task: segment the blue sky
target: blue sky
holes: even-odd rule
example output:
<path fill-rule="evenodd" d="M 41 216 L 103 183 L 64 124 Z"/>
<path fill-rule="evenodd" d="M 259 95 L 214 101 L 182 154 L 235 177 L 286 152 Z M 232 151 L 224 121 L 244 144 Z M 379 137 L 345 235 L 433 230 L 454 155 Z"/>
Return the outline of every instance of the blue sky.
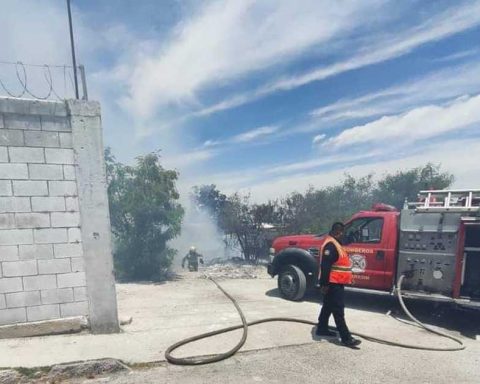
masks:
<path fill-rule="evenodd" d="M 433 162 L 456 174 L 458 187 L 478 187 L 480 152 L 480 1 L 324 1 L 316 0 L 282 1 L 199 1 L 188 0 L 140 1 L 73 1 L 79 61 L 86 66 L 90 97 L 102 103 L 105 142 L 122 162 L 130 162 L 138 155 L 161 148 L 164 166 L 178 169 L 181 174 L 179 185 L 183 192 L 195 184 L 214 183 L 225 192 L 243 191 L 259 201 L 306 189 L 309 185 L 324 186 L 338 182 L 346 172 L 359 177 L 374 171 L 377 175 Z M 0 37 L 0 60 L 55 64 L 69 63 L 68 40 L 63 1 L 0 0 L 0 22 L 6 31 Z M 42 86 L 33 73 L 32 84 Z"/>

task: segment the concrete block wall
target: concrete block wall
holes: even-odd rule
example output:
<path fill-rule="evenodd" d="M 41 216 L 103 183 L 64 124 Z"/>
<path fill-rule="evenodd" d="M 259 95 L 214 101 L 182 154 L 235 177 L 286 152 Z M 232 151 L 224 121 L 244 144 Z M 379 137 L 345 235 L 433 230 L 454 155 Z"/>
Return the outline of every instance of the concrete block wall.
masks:
<path fill-rule="evenodd" d="M 107 301 L 108 326 L 103 325 L 103 331 L 114 331 L 118 329 L 114 288 L 112 296 L 113 275 L 110 244 L 105 251 L 93 248 L 94 253 L 110 260 L 103 261 L 103 283 L 90 278 L 90 288 L 86 272 L 86 253 L 92 254 L 92 243 L 85 247 L 82 241 L 82 229 L 90 226 L 88 207 L 82 216 L 79 189 L 85 190 L 84 185 L 96 182 L 85 178 L 77 180 L 78 168 L 92 167 L 91 163 L 82 164 L 78 152 L 87 152 L 97 164 L 93 166 L 104 170 L 103 157 L 99 159 L 96 148 L 85 148 L 81 138 L 88 135 L 101 136 L 100 113 L 97 103 L 79 102 L 55 102 L 0 98 L 0 325 L 40 321 L 80 315 L 96 318 L 95 309 L 100 305 L 94 301 Z M 103 219 L 99 231 L 109 240 L 109 221 L 107 229 L 105 222 L 108 217 L 108 204 L 98 208 Z M 90 276 L 97 274 L 94 256 L 90 258 Z M 93 117 L 95 120 L 90 133 L 83 123 Z M 73 137 L 76 133 L 83 148 L 74 148 Z M 102 289 L 102 284 L 106 284 L 107 296 L 91 291 Z M 106 194 L 105 185 L 101 183 L 98 194 Z M 85 196 L 86 205 L 92 197 Z M 82 226 L 82 218 L 88 222 Z M 76 120 L 77 126 L 71 122 Z M 87 116 L 82 116 L 84 110 Z"/>

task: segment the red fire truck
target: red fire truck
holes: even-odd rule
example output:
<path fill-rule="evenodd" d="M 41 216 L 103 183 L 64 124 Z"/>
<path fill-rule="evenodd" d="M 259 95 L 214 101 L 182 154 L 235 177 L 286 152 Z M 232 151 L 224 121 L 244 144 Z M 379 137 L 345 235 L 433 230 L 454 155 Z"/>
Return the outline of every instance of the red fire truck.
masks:
<path fill-rule="evenodd" d="M 383 204 L 375 204 L 371 210 L 358 212 L 345 223 L 344 245 L 350 256 L 354 278 L 354 288 L 393 292 L 397 281 L 402 274 L 406 276 L 402 288 L 405 296 L 440 301 L 447 301 L 480 309 L 480 190 L 430 190 L 420 192 L 418 201 L 413 203 L 406 202 L 401 212 L 390 206 Z M 290 300 L 302 300 L 307 289 L 314 288 L 317 283 L 320 259 L 320 250 L 326 234 L 321 235 L 302 235 L 278 237 L 273 242 L 267 272 L 273 277 L 278 275 L 278 288 L 283 297 Z"/>

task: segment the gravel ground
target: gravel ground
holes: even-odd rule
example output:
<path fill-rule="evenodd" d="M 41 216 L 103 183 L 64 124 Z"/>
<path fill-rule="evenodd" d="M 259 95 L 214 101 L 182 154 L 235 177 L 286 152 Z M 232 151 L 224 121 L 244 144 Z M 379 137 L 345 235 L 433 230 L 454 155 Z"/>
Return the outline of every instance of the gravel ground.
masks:
<path fill-rule="evenodd" d="M 247 279 L 266 278 L 268 277 L 265 266 L 257 265 L 238 264 L 228 263 L 223 263 L 221 264 L 214 264 L 206 266 L 200 270 L 201 274 L 197 277 L 202 278 L 229 279 Z"/>

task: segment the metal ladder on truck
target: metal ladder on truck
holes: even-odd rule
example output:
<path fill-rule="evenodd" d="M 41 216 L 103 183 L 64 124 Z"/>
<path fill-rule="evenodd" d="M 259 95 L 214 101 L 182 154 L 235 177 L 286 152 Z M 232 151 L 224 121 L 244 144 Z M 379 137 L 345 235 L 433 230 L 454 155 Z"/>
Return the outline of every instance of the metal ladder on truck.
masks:
<path fill-rule="evenodd" d="M 418 194 L 419 202 L 406 202 L 406 207 L 414 208 L 418 212 L 480 212 L 480 189 L 474 189 L 470 190 L 466 189 L 460 189 L 456 190 L 423 190 Z"/>

